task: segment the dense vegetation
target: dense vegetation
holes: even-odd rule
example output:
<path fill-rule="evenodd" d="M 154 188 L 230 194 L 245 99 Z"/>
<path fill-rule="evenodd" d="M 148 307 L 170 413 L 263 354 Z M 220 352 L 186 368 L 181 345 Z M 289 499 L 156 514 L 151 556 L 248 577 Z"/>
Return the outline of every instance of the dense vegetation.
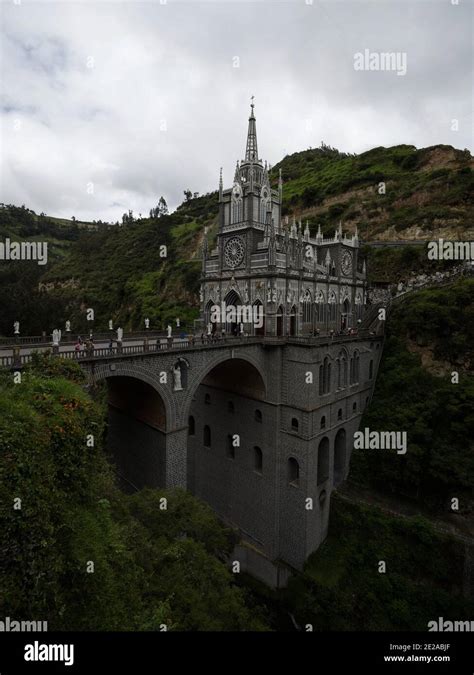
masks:
<path fill-rule="evenodd" d="M 95 312 L 94 330 L 106 330 L 110 318 L 126 330 L 143 328 L 143 318 L 148 317 L 153 328 L 162 328 L 179 316 L 182 324 L 191 325 L 197 313 L 200 260 L 196 255 L 195 237 L 203 236 L 199 216 L 194 220 L 181 210 L 180 214 L 175 214 L 132 222 L 122 226 L 104 227 L 91 231 L 86 229 L 78 230 L 73 245 L 65 248 L 69 243 L 56 240 L 52 243 L 48 239 L 49 230 L 45 228 L 43 238 L 50 243 L 48 265 L 43 267 L 33 262 L 3 262 L 0 269 L 0 299 L 2 306 L 0 321 L 0 333 L 11 334 L 13 322 L 20 319 L 22 334 L 40 334 L 44 329 L 48 334 L 56 327 L 63 327 L 66 320 L 70 320 L 74 331 L 81 334 L 92 327 L 86 320 L 86 310 L 91 307 Z M 8 236 L 12 228 L 4 222 L 0 224 L 0 232 Z M 15 222 L 22 210 L 15 209 L 10 216 Z M 33 228 L 38 222 L 29 214 Z M 1 209 L 0 213 L 9 213 L 9 209 Z M 31 241 L 35 236 L 24 234 Z M 56 226 L 60 234 L 64 228 Z M 58 256 L 57 246 L 63 252 Z"/>
<path fill-rule="evenodd" d="M 414 146 L 402 145 L 389 148 L 379 147 L 358 155 L 348 155 L 323 145 L 321 148 L 305 150 L 286 157 L 272 169 L 272 175 L 275 182 L 280 168 L 284 179 L 284 213 L 299 213 L 313 225 L 320 223 L 324 232 L 331 232 L 335 223 L 341 219 L 345 224 L 356 225 L 364 238 L 373 238 L 384 233 L 390 228 L 394 233 L 392 238 L 397 238 L 396 234 L 414 226 L 426 232 L 445 225 L 459 232 L 472 227 L 474 208 L 472 201 L 473 187 L 472 159 L 468 150 L 456 150 L 450 146 L 435 146 L 418 150 Z M 385 183 L 385 193 L 379 193 L 379 183 Z"/>
<path fill-rule="evenodd" d="M 453 620 L 472 617 L 474 604 L 461 596 L 464 547 L 455 540 L 436 534 L 428 522 L 421 518 L 402 519 L 388 516 L 376 508 L 347 503 L 337 496 L 332 498 L 329 537 L 319 550 L 308 559 L 304 572 L 291 580 L 283 600 L 285 607 L 293 613 L 298 624 L 304 630 L 308 623 L 316 630 L 427 630 L 427 622 L 440 616 Z M 386 565 L 386 573 L 379 572 L 379 564 L 383 560 Z"/>
<path fill-rule="evenodd" d="M 233 576 L 223 560 L 231 552 L 234 540 L 230 532 L 222 527 L 210 509 L 185 492 L 146 490 L 128 497 L 118 491 L 102 449 L 103 411 L 80 386 L 81 373 L 76 365 L 40 359 L 24 375 L 21 383 L 14 384 L 10 375 L 2 374 L 0 381 L 0 497 L 2 526 L 0 530 L 0 613 L 18 619 L 47 620 L 49 629 L 108 630 L 160 630 L 165 623 L 168 630 L 259 630 L 265 626 L 255 612 L 247 610 L 244 592 L 235 585 Z M 94 434 L 94 446 L 86 442 L 88 434 Z"/>
<path fill-rule="evenodd" d="M 415 498 L 433 508 L 449 508 L 448 500 L 454 496 L 459 498 L 465 510 L 474 500 L 474 380 L 472 373 L 474 322 L 474 279 L 464 279 L 449 287 L 417 292 L 397 307 L 390 318 L 388 335 L 372 403 L 362 421 L 362 428 L 367 427 L 373 430 L 407 431 L 408 451 L 404 456 L 375 450 L 354 450 L 351 467 L 351 480 Z M 420 353 L 413 353 L 412 341 L 431 352 L 436 360 L 440 360 L 447 365 L 443 376 L 434 375 L 421 365 Z M 459 372 L 459 384 L 451 383 L 451 372 Z"/>

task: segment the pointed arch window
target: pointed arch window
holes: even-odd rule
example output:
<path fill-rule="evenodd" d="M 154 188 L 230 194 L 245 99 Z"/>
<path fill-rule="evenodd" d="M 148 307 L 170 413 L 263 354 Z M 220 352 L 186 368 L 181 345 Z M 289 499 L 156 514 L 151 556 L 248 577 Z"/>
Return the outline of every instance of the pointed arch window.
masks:
<path fill-rule="evenodd" d="M 241 197 L 233 197 L 232 202 L 232 223 L 240 223 L 243 219 L 243 205 Z"/>
<path fill-rule="evenodd" d="M 257 446 L 254 446 L 254 470 L 258 473 L 262 474 L 263 472 L 263 454 L 261 448 Z"/>
<path fill-rule="evenodd" d="M 315 321 L 320 324 L 325 322 L 325 299 L 324 295 L 320 289 L 316 294 L 315 301 Z"/>
<path fill-rule="evenodd" d="M 337 314 L 336 305 L 336 297 L 334 293 L 335 292 L 330 292 L 328 300 L 328 305 L 329 321 L 333 323 L 336 319 L 336 312 Z"/>
<path fill-rule="evenodd" d="M 353 355 L 350 361 L 350 383 L 353 384 L 359 382 L 359 376 L 360 358 L 358 350 L 356 350 Z"/>
<path fill-rule="evenodd" d="M 322 366 L 322 387 L 320 386 L 320 392 L 322 388 L 322 393 L 322 394 L 326 394 L 330 392 L 331 386 L 331 364 L 328 357 L 325 357 Z M 321 366 L 320 368 L 320 375 L 321 373 Z"/>
<path fill-rule="evenodd" d="M 303 297 L 303 323 L 312 323 L 312 297 L 310 291 L 306 290 Z"/>
<path fill-rule="evenodd" d="M 290 485 L 298 486 L 300 478 L 300 471 L 298 462 L 295 458 L 291 457 L 288 460 L 288 481 Z"/>

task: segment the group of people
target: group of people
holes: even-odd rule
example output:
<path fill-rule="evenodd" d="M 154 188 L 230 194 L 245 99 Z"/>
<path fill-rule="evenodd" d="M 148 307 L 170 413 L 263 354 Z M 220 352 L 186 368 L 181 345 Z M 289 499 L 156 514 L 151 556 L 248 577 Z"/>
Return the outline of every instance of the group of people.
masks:
<path fill-rule="evenodd" d="M 83 341 L 81 336 L 78 336 L 74 349 L 77 357 L 81 356 L 81 354 L 85 354 L 87 356 L 92 356 L 94 352 L 95 347 L 94 342 L 92 336 Z"/>
<path fill-rule="evenodd" d="M 212 344 L 226 339 L 227 335 L 226 329 L 222 328 L 221 331 L 216 330 L 216 331 L 210 333 L 206 333 L 202 332 L 200 337 L 201 339 L 201 344 Z M 247 337 L 250 335 L 246 332 L 240 332 L 236 326 L 231 332 L 231 337 Z M 194 346 L 194 341 L 192 343 Z"/>
<path fill-rule="evenodd" d="M 345 336 L 353 336 L 358 335 L 358 327 L 352 327 L 348 328 L 342 328 L 338 330 L 330 329 L 328 332 L 329 337 L 332 339 L 336 337 Z M 311 334 L 314 337 L 321 337 L 321 330 L 317 327 L 315 327 Z M 361 321 L 360 318 L 357 323 L 360 325 Z M 323 331 L 323 337 L 325 334 Z"/>
<path fill-rule="evenodd" d="M 358 329 L 353 327 L 349 328 L 333 331 L 335 330 L 330 330 L 330 335 L 331 339 L 335 337 L 348 336 L 354 336 L 358 334 Z"/>
<path fill-rule="evenodd" d="M 205 334 L 205 332 L 201 333 L 201 344 L 211 344 L 219 342 L 220 340 L 225 338 L 225 330 L 224 330 L 220 332 L 216 331 L 212 333 Z"/>

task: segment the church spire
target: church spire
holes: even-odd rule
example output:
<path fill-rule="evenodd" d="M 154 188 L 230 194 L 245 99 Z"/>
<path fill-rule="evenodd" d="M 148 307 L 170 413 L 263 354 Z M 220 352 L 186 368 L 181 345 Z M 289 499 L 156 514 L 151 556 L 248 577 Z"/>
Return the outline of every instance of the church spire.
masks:
<path fill-rule="evenodd" d="M 249 123 L 247 141 L 245 159 L 245 161 L 252 162 L 257 162 L 258 160 L 257 136 L 256 131 L 256 121 L 254 113 L 254 105 L 253 101 L 254 97 L 252 95 L 251 100 L 251 113 L 249 119 Z"/>

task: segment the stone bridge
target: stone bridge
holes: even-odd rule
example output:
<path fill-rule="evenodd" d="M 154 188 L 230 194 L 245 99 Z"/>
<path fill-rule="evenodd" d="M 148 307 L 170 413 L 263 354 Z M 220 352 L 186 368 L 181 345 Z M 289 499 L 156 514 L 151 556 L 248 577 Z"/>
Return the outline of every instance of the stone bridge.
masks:
<path fill-rule="evenodd" d="M 251 372 L 254 381 L 248 383 L 248 395 L 257 397 L 263 392 L 277 391 L 280 386 L 278 372 L 269 371 L 270 352 L 262 344 L 262 338 L 247 338 L 243 340 L 228 338 L 225 342 L 192 344 L 187 341 L 175 342 L 169 348 L 146 352 L 137 347 L 125 348 L 121 354 L 110 354 L 107 349 L 95 350 L 93 357 L 85 357 L 78 360 L 92 386 L 103 380 L 107 381 L 110 405 L 123 410 L 124 404 L 130 404 L 129 398 L 119 391 L 120 384 L 131 386 L 131 380 L 138 380 L 148 386 L 144 388 L 135 388 L 135 394 L 144 398 L 150 394 L 149 387 L 154 391 L 155 410 L 150 414 L 140 408 L 136 400 L 133 409 L 136 418 L 159 431 L 163 437 L 160 456 L 156 455 L 156 462 L 161 461 L 161 467 L 156 467 L 145 477 L 136 476 L 132 483 L 159 485 L 163 487 L 188 487 L 187 464 L 187 449 L 191 409 L 198 389 L 212 371 L 227 362 L 232 361 L 240 366 L 241 370 L 233 373 L 238 381 L 245 373 Z M 243 382 L 228 382 L 229 388 L 242 388 Z M 175 378 L 175 368 L 179 369 L 179 384 Z M 220 374 L 225 377 L 223 369 Z"/>
<path fill-rule="evenodd" d="M 284 584 L 291 568 L 299 569 L 327 535 L 331 492 L 348 475 L 353 433 L 358 429 L 361 417 L 372 396 L 384 338 L 374 330 L 361 329 L 357 335 L 313 337 L 235 337 L 197 344 L 188 340 L 162 341 L 151 352 L 149 345 L 124 346 L 120 352 L 100 349 L 77 359 L 87 376 L 90 387 L 106 382 L 109 405 L 108 447 L 119 473 L 132 487 L 183 487 L 210 504 L 217 514 L 240 534 L 242 543 L 233 554 L 244 568 L 275 587 Z M 59 353 L 62 358 L 78 358 L 73 351 Z M 31 354 L 20 359 L 31 360 Z"/>
<path fill-rule="evenodd" d="M 383 346 L 383 323 L 377 322 L 375 306 L 367 315 L 357 334 L 319 337 L 234 337 L 214 340 L 158 339 L 156 344 L 120 345 L 119 349 L 98 348 L 79 356 L 72 350 L 59 352 L 60 358 L 76 360 L 87 375 L 89 388 L 105 381 L 108 392 L 108 450 L 120 476 L 128 487 L 184 487 L 211 505 L 217 514 L 240 534 L 241 541 L 232 558 L 241 562 L 241 567 L 274 586 L 284 585 L 291 569 L 301 569 L 308 555 L 318 548 L 327 535 L 331 493 L 348 475 L 353 436 L 372 395 Z M 2 356 L 2 365 L 17 369 L 33 359 L 32 353 L 21 348 L 13 356 Z"/>

